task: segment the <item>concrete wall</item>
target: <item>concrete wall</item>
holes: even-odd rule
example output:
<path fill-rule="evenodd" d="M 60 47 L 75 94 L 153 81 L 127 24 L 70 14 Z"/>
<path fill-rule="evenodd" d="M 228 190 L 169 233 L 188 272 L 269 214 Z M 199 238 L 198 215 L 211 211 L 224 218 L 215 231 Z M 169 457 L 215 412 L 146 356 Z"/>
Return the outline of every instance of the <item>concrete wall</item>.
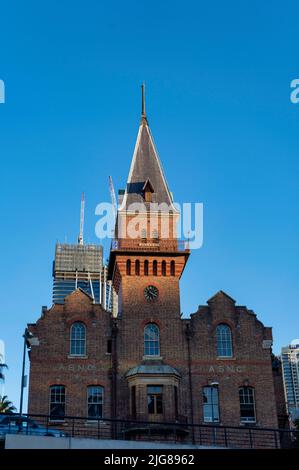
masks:
<path fill-rule="evenodd" d="M 40 436 L 32 436 L 8 434 L 5 441 L 5 449 L 105 449 L 109 450 L 122 449 L 188 449 L 205 448 L 200 446 L 190 445 L 162 444 L 151 442 L 142 442 L 119 440 L 101 440 L 91 439 L 69 438 L 60 438 Z"/>

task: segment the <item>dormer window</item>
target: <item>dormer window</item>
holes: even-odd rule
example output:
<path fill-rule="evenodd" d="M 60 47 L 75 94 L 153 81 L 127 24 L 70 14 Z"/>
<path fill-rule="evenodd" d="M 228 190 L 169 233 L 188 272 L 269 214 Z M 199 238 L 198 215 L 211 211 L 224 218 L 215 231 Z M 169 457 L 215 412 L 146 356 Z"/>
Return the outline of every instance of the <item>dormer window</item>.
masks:
<path fill-rule="evenodd" d="M 152 202 L 152 194 L 154 193 L 154 189 L 149 179 L 147 179 L 142 189 L 145 202 Z"/>

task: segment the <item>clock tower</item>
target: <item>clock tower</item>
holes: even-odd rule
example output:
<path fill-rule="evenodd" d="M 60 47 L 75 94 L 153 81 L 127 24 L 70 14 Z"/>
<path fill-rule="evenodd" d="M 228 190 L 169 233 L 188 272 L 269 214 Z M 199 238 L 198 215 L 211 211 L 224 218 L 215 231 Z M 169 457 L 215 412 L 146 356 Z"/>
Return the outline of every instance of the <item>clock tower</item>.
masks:
<path fill-rule="evenodd" d="M 183 373 L 186 343 L 184 330 L 181 319 L 179 281 L 190 253 L 184 242 L 177 239 L 176 230 L 179 217 L 179 212 L 173 202 L 147 120 L 145 110 L 144 87 L 142 85 L 142 113 L 134 152 L 126 187 L 119 202 L 116 225 L 115 238 L 112 243 L 109 262 L 109 275 L 119 299 L 119 311 L 114 330 L 114 398 L 115 408 L 112 415 L 137 418 L 175 419 L 174 413 L 178 412 L 179 386 Z M 157 392 L 163 402 L 160 409 L 154 408 L 148 417 L 149 388 Z M 154 401 L 158 398 L 153 394 Z"/>

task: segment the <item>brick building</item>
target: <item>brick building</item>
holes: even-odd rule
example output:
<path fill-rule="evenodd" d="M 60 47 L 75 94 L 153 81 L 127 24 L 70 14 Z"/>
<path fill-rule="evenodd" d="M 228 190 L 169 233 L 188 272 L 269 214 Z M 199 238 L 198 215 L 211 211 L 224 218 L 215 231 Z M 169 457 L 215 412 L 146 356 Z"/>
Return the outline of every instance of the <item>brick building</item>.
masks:
<path fill-rule="evenodd" d="M 144 102 L 137 140 L 127 184 L 118 210 L 115 237 L 111 247 L 108 274 L 118 295 L 119 302 L 118 317 L 114 317 L 93 300 L 87 293 L 77 289 L 66 297 L 64 304 L 55 304 L 48 310 L 44 310 L 36 324 L 29 324 L 29 330 L 38 340 L 38 345 L 31 346 L 30 357 L 29 413 L 50 414 L 55 421 L 64 419 L 64 415 L 126 419 L 139 421 L 205 423 L 237 426 L 250 424 L 260 427 L 278 427 L 271 359 L 272 329 L 265 327 L 251 310 L 239 305 L 228 295 L 221 291 L 217 293 L 187 319 L 181 317 L 179 281 L 190 254 L 188 247 L 176 238 L 176 225 L 179 215 L 173 203 L 147 121 Z M 139 221 L 139 235 L 133 239 L 128 232 L 134 223 L 134 204 L 144 204 Z M 156 204 L 162 204 L 159 210 L 152 209 Z"/>

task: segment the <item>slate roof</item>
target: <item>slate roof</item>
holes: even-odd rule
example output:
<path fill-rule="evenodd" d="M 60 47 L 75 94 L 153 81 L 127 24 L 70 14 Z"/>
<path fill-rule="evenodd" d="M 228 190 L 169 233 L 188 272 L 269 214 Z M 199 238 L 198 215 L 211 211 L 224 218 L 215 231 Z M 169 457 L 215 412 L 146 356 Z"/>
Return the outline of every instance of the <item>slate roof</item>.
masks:
<path fill-rule="evenodd" d="M 119 210 L 128 210 L 130 205 L 134 203 L 141 203 L 145 204 L 144 193 L 144 185 L 149 180 L 154 191 L 152 195 L 152 203 L 164 203 L 171 207 L 174 212 L 178 212 L 172 204 L 172 199 L 163 171 L 161 164 L 146 117 L 142 116 L 140 123 L 137 139 L 134 152 L 122 206 Z"/>
<path fill-rule="evenodd" d="M 135 375 L 174 375 L 180 378 L 180 374 L 176 369 L 169 365 L 163 364 L 158 364 L 160 365 L 154 364 L 139 364 L 131 369 L 126 373 L 126 377 L 129 377 Z"/>

